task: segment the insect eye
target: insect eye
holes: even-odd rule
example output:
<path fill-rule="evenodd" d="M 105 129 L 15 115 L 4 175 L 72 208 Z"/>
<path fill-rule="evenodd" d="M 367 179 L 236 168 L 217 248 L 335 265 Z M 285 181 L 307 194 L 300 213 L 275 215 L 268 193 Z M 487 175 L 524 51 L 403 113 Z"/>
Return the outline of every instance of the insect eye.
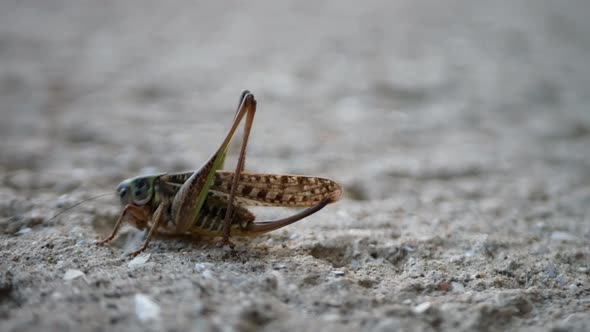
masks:
<path fill-rule="evenodd" d="M 142 198 L 146 191 L 144 187 L 136 187 L 134 191 L 134 196 L 137 198 Z"/>
<path fill-rule="evenodd" d="M 133 193 L 134 199 L 136 203 L 140 203 L 150 198 L 148 197 L 149 193 L 149 185 L 147 179 L 137 179 L 134 184 L 133 189 Z"/>
<path fill-rule="evenodd" d="M 127 188 L 125 187 L 119 189 L 119 194 L 121 199 L 125 198 L 127 192 Z"/>

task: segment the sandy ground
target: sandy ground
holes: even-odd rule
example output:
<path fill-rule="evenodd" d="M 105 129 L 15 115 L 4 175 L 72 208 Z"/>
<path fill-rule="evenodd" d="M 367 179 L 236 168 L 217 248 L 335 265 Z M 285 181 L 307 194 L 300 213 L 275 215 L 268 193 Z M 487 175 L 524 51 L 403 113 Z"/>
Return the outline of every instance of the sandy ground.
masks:
<path fill-rule="evenodd" d="M 370 1 L 284 2 L 202 1 L 13 1 L 1 1 L 0 15 L 0 331 L 92 331 L 125 330 L 211 331 L 344 330 L 491 331 L 510 330 L 583 331 L 590 323 L 590 42 L 587 1 L 514 1 L 508 6 L 495 1 Z M 256 94 L 259 106 L 249 147 L 248 171 L 318 175 L 339 180 L 346 190 L 345 199 L 290 227 L 252 240 L 237 240 L 238 258 L 213 245 L 187 239 L 157 238 L 137 261 L 123 255 L 139 245 L 146 234 L 127 227 L 111 246 L 97 247 L 92 242 L 108 233 L 122 209 L 114 195 L 90 201 L 49 221 L 60 209 L 100 193 L 112 191 L 121 180 L 142 173 L 196 169 L 214 151 L 230 124 L 240 90 L 247 88 Z M 292 210 L 256 209 L 262 219 L 291 214 Z M 237 145 L 232 147 L 229 165 L 236 159 Z"/>

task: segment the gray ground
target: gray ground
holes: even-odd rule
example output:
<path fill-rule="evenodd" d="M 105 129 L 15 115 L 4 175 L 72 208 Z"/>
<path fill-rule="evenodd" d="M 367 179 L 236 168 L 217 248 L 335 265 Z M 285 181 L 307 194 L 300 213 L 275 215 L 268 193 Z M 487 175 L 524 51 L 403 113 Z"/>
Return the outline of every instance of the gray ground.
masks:
<path fill-rule="evenodd" d="M 0 4 L 0 331 L 81 330 L 167 330 L 176 331 L 239 330 L 467 330 L 583 330 L 590 322 L 590 60 L 589 6 L 587 1 L 514 1 L 504 6 L 498 1 L 364 1 L 301 2 L 187 1 L 11 1 Z M 248 171 L 318 175 L 341 181 L 347 197 L 317 214 L 288 228 L 251 240 L 238 240 L 239 258 L 213 245 L 187 239 L 157 238 L 145 254 L 133 262 L 123 254 L 138 246 L 145 234 L 128 227 L 110 247 L 96 247 L 92 242 L 108 233 L 121 210 L 115 196 L 98 198 L 49 221 L 61 208 L 97 194 L 112 191 L 120 180 L 145 172 L 195 169 L 212 153 L 229 127 L 239 92 L 246 87 L 256 94 L 259 104 L 249 148 Z M 290 214 L 290 210 L 256 209 L 262 218 Z M 230 164 L 237 154 L 237 145 L 232 147 Z"/>

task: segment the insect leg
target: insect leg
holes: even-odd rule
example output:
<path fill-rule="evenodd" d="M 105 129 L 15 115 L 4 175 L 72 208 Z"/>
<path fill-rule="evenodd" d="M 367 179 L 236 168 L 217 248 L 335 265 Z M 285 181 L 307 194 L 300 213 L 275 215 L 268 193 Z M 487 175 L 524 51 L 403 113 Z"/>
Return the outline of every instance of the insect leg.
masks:
<path fill-rule="evenodd" d="M 181 187 L 176 194 L 173 200 L 171 210 L 172 220 L 176 223 L 176 233 L 182 233 L 189 229 L 192 224 L 196 219 L 205 201 L 207 194 L 215 176 L 215 172 L 222 167 L 230 142 L 247 110 L 252 107 L 247 106 L 254 102 L 254 96 L 247 91 L 242 93 L 242 98 L 231 128 L 221 145 L 215 153 L 199 170 L 193 173 Z"/>
<path fill-rule="evenodd" d="M 250 93 L 251 98 L 245 100 L 246 104 L 244 110 L 246 113 L 246 120 L 244 128 L 242 143 L 234 178 L 233 179 L 230 192 L 228 199 L 228 205 L 223 226 L 223 242 L 232 246 L 231 242 L 229 240 L 231 228 L 231 220 L 233 209 L 233 203 L 238 185 L 240 174 L 243 170 L 245 165 L 246 150 L 250 133 L 252 126 L 254 117 L 256 110 L 256 101 Z"/>
<path fill-rule="evenodd" d="M 141 248 L 129 254 L 129 256 L 136 256 L 140 253 L 146 249 L 151 239 L 156 232 L 161 223 L 163 219 L 164 215 L 163 211 L 166 211 L 168 207 L 168 203 L 161 203 L 158 207 L 154 213 L 152 225 L 148 234 Z"/>
<path fill-rule="evenodd" d="M 328 204 L 332 202 L 332 198 L 325 198 L 319 202 L 319 203 L 300 212 L 285 218 L 275 220 L 258 222 L 252 222 L 247 225 L 243 230 L 244 234 L 250 236 L 254 236 L 269 232 L 284 227 L 309 216 L 319 211 Z"/>
<path fill-rule="evenodd" d="M 116 223 L 111 233 L 108 237 L 103 240 L 97 242 L 97 244 L 101 245 L 112 241 L 118 232 L 123 221 L 127 217 L 131 217 L 137 220 L 142 221 L 146 221 L 148 218 L 143 209 L 137 206 L 133 205 L 127 204 L 124 209 Z"/>

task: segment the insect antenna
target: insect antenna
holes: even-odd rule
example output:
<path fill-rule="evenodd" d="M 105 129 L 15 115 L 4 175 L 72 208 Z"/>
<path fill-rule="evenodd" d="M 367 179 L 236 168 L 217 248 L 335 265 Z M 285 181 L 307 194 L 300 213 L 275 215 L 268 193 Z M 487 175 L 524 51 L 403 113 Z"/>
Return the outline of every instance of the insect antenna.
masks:
<path fill-rule="evenodd" d="M 116 194 L 116 192 L 108 192 L 110 193 L 105 193 L 94 196 L 83 200 L 75 204 L 64 209 L 52 217 L 46 220 L 46 222 L 50 221 L 54 219 L 64 213 L 76 207 L 81 204 L 104 196 Z"/>

